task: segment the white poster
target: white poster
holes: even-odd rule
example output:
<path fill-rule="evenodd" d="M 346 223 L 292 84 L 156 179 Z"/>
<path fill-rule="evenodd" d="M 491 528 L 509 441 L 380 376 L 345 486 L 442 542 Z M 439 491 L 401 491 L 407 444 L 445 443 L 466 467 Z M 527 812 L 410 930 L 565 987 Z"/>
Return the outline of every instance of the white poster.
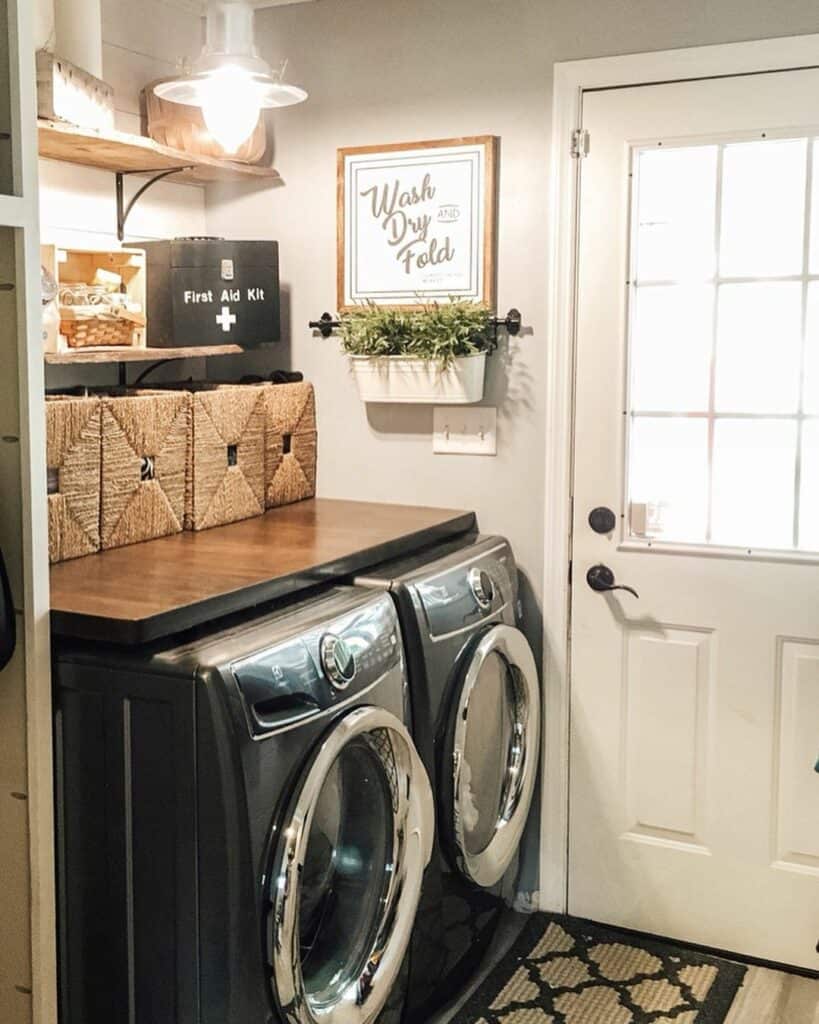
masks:
<path fill-rule="evenodd" d="M 339 151 L 339 171 L 342 187 L 339 227 L 339 308 L 346 309 L 370 302 L 381 305 L 414 307 L 430 301 L 473 300 L 492 305 L 494 296 L 495 138 L 470 139 Z"/>

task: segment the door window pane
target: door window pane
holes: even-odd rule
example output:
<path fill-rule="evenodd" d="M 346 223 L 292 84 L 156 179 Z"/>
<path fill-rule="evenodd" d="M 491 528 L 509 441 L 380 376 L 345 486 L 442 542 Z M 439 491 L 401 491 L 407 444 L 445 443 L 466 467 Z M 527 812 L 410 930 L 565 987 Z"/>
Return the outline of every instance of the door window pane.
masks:
<path fill-rule="evenodd" d="M 802 271 L 807 139 L 764 141 L 729 145 L 724 148 L 722 219 L 721 224 L 720 274 L 730 277 L 750 276 L 765 277 L 798 274 Z"/>
<path fill-rule="evenodd" d="M 803 407 L 805 413 L 813 415 L 819 415 L 819 282 L 814 281 L 809 284 L 807 299 L 805 352 L 804 357 Z"/>
<path fill-rule="evenodd" d="M 635 420 L 632 428 L 630 454 L 630 491 L 632 532 L 644 536 L 683 542 L 703 542 L 706 538 L 708 511 L 708 425 L 705 419 L 640 417 Z"/>
<path fill-rule="evenodd" d="M 715 407 L 717 411 L 729 413 L 796 413 L 799 401 L 802 338 L 802 282 L 768 282 L 748 284 L 724 284 L 719 290 L 719 305 L 716 350 L 716 384 Z"/>
<path fill-rule="evenodd" d="M 637 244 L 636 276 L 639 281 L 648 281 L 709 278 L 714 274 L 714 253 L 717 152 L 716 145 L 690 148 L 644 150 L 639 155 L 637 169 L 639 185 L 637 212 Z"/>
<path fill-rule="evenodd" d="M 633 369 L 631 399 L 632 409 L 640 411 L 704 411 L 708 409 L 709 398 L 714 285 L 694 286 L 661 286 L 638 289 L 635 295 L 631 340 Z"/>
<path fill-rule="evenodd" d="M 713 496 L 712 541 L 717 544 L 777 549 L 790 547 L 793 542 L 794 484 L 797 431 L 796 422 L 777 420 L 747 420 L 721 419 L 715 423 L 713 462 Z"/>

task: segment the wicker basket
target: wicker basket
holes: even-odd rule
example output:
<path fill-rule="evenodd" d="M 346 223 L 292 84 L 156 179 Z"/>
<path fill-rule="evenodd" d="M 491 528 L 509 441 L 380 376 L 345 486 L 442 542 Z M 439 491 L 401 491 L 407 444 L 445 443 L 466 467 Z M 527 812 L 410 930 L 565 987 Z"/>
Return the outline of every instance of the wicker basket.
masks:
<path fill-rule="evenodd" d="M 145 326 L 145 317 L 121 313 L 82 312 L 70 307 L 60 307 L 60 333 L 66 338 L 68 348 L 112 347 L 129 347 L 138 343 L 138 331 Z"/>
<path fill-rule="evenodd" d="M 314 497 L 316 490 L 317 460 L 317 436 L 315 396 L 313 386 L 306 383 L 265 386 L 267 436 L 265 501 L 268 509 Z"/>
<path fill-rule="evenodd" d="M 192 426 L 189 459 L 186 527 L 197 531 L 261 515 L 265 507 L 265 390 L 257 387 L 202 385 L 193 387 L 192 404 Z"/>
<path fill-rule="evenodd" d="M 104 550 L 181 532 L 184 527 L 191 399 L 186 392 L 145 391 L 103 398 L 102 421 L 102 468 L 101 545 Z"/>
<path fill-rule="evenodd" d="M 46 438 L 48 481 L 49 559 L 54 563 L 94 553 L 100 549 L 101 406 L 99 399 L 64 396 L 48 396 L 46 403 Z"/>

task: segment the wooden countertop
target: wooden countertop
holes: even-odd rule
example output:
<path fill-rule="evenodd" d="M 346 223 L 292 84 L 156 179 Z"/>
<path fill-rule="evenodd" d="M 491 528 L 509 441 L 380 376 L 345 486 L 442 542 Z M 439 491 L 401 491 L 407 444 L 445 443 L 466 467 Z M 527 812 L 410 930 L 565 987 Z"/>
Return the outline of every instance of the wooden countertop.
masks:
<path fill-rule="evenodd" d="M 145 643 L 334 579 L 342 579 L 389 558 L 402 557 L 432 543 L 466 533 L 477 527 L 474 512 L 322 499 L 315 499 L 270 511 L 262 517 L 197 533 L 189 532 L 57 564 L 51 568 L 52 631 L 58 635 L 133 645 Z"/>

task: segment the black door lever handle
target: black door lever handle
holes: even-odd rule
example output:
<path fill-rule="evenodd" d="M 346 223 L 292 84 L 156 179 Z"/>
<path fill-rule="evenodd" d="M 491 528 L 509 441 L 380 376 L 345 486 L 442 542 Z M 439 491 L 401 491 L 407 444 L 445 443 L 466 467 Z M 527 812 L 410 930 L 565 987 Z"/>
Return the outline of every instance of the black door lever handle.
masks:
<path fill-rule="evenodd" d="M 586 575 L 587 582 L 591 589 L 601 593 L 621 590 L 632 594 L 635 598 L 639 598 L 639 595 L 635 589 L 626 585 L 617 585 L 613 571 L 607 565 L 599 564 L 590 568 Z"/>

